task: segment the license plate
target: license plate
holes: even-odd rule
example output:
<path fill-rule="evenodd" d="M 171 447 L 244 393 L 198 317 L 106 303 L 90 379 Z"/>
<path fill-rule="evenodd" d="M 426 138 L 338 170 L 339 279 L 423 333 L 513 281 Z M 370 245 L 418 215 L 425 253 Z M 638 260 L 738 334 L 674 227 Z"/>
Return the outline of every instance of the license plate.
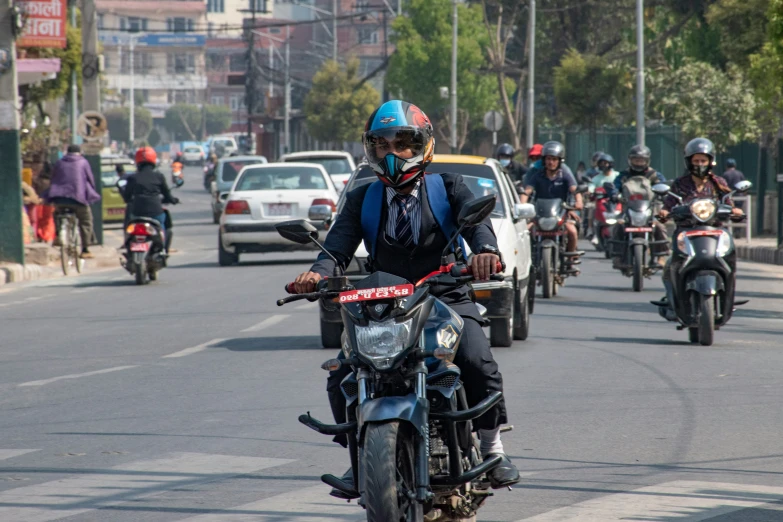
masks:
<path fill-rule="evenodd" d="M 114 208 L 112 208 L 107 210 L 108 215 L 123 215 L 125 211 L 124 209 Z"/>
<path fill-rule="evenodd" d="M 414 288 L 413 284 L 400 285 L 370 289 L 355 290 L 347 292 L 343 292 L 339 294 L 339 303 L 345 303 L 395 298 L 396 297 L 405 297 L 413 294 Z"/>
<path fill-rule="evenodd" d="M 654 228 L 650 227 L 628 227 L 624 228 L 625 232 L 652 232 Z"/>
<path fill-rule="evenodd" d="M 291 214 L 291 204 L 268 204 L 268 215 L 273 216 L 287 216 Z"/>
<path fill-rule="evenodd" d="M 137 243 L 133 242 L 135 243 L 130 243 L 130 251 L 133 252 L 148 252 L 150 247 L 150 244 L 146 242 L 142 243 Z"/>
<path fill-rule="evenodd" d="M 718 236 L 722 235 L 723 231 L 717 230 L 698 230 L 694 231 L 689 231 L 685 234 L 690 237 L 707 236 Z"/>

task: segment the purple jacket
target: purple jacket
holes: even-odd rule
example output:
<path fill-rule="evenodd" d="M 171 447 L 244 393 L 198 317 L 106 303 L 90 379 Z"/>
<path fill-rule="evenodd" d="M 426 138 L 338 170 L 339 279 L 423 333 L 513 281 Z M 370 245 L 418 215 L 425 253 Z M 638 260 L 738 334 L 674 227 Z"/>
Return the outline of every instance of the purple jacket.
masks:
<path fill-rule="evenodd" d="M 79 154 L 67 154 L 55 164 L 51 179 L 51 187 L 42 195 L 48 200 L 59 197 L 69 198 L 86 205 L 91 204 L 101 199 L 95 188 L 94 178 L 88 161 Z"/>

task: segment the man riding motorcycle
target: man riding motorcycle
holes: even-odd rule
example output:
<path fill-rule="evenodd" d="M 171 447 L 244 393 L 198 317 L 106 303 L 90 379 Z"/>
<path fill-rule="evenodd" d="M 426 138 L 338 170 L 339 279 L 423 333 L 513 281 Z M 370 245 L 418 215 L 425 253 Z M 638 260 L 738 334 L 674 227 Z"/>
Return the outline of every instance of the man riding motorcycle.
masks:
<path fill-rule="evenodd" d="M 161 229 L 165 234 L 165 250 L 168 254 L 173 236 L 171 229 L 173 225 L 169 213 L 163 209 L 162 203 L 178 204 L 180 200 L 171 194 L 164 175 L 156 170 L 157 155 L 154 149 L 150 147 L 143 147 L 138 149 L 135 155 L 137 170 L 136 174 L 127 178 L 127 183 L 122 193 L 125 202 L 129 205 L 131 217 L 148 217 L 156 220 L 161 224 Z"/>
<path fill-rule="evenodd" d="M 605 153 L 602 151 L 596 151 L 591 158 L 591 166 L 586 172 L 586 176 L 592 179 L 596 176 L 601 172 L 598 167 L 598 158 Z"/>
<path fill-rule="evenodd" d="M 570 194 L 574 194 L 576 202 L 574 206 L 575 210 L 581 210 L 583 206 L 581 194 L 576 192 L 577 186 L 576 180 L 570 170 L 566 171 L 564 162 L 565 154 L 564 146 L 560 143 L 553 140 L 544 144 L 542 152 L 544 163 L 544 168 L 540 170 L 534 170 L 528 175 L 524 192 L 520 197 L 522 203 L 526 203 L 535 190 L 536 198 L 550 199 L 559 198 L 566 202 Z M 576 252 L 578 236 L 576 224 L 580 219 L 573 211 L 569 211 L 569 218 L 565 225 L 568 238 L 567 247 L 568 252 Z M 571 262 L 578 261 L 579 256 L 572 256 Z"/>
<path fill-rule="evenodd" d="M 510 178 L 512 182 L 519 182 L 523 181 L 524 177 L 528 170 L 528 168 L 523 164 L 513 160 L 514 150 L 510 144 L 504 143 L 499 146 L 496 152 L 496 157 L 506 173 Z"/>
<path fill-rule="evenodd" d="M 604 184 L 608 182 L 613 184 L 619 173 L 614 168 L 614 160 L 612 156 L 606 153 L 601 153 L 598 157 L 596 164 L 599 172 L 596 176 L 591 176 L 591 182 L 596 189 L 602 188 Z"/>
<path fill-rule="evenodd" d="M 630 150 L 628 156 L 628 168 L 620 173 L 614 180 L 614 191 L 609 195 L 616 196 L 622 193 L 624 184 L 634 177 L 642 177 L 649 181 L 650 186 L 660 183 L 665 183 L 666 181 L 663 175 L 650 166 L 651 160 L 651 150 L 645 145 L 635 145 Z M 659 241 L 667 239 L 666 227 L 658 221 L 652 221 L 654 240 Z M 663 262 L 663 257 L 669 254 L 669 245 L 659 244 L 653 245 L 652 252 L 659 264 Z M 622 241 L 624 232 L 620 226 L 613 228 L 613 241 Z M 618 268 L 622 263 L 621 257 L 617 255 L 613 257 L 613 267 Z"/>
<path fill-rule="evenodd" d="M 694 199 L 703 198 L 721 198 L 732 191 L 723 179 L 712 172 L 712 168 L 716 153 L 714 145 L 711 141 L 705 138 L 696 138 L 687 143 L 685 153 L 686 172 L 674 181 L 669 191 L 683 198 L 682 203 L 686 204 Z M 665 266 L 662 275 L 663 283 L 667 290 L 667 295 L 671 293 L 671 276 L 679 271 L 683 262 L 680 258 L 673 260 L 671 255 Z M 680 204 L 677 198 L 669 195 L 664 198 L 663 207 L 659 214 L 659 220 L 665 222 L 673 207 Z M 732 216 L 744 216 L 743 211 L 736 207 L 732 207 Z M 733 205 L 733 201 L 729 200 L 725 204 Z M 678 231 L 676 229 L 673 235 L 677 236 Z M 668 298 L 664 297 L 663 302 Z"/>
<path fill-rule="evenodd" d="M 372 231 L 365 230 L 365 214 L 370 206 L 362 204 L 373 184 L 367 184 L 348 193 L 342 210 L 329 231 L 323 246 L 345 267 L 349 264 L 363 238 L 371 254 L 367 264 L 371 271 L 383 271 L 414 281 L 439 268 L 442 251 L 449 239 L 433 220 L 434 213 L 425 192 L 438 185 L 444 191 L 453 216 L 457 216 L 461 207 L 475 198 L 459 174 L 427 174 L 441 179 L 424 179 L 426 168 L 432 160 L 434 147 L 433 128 L 427 116 L 416 106 L 396 99 L 382 104 L 368 119 L 363 137 L 364 148 L 369 165 L 384 185 L 377 225 Z M 495 391 L 502 391 L 502 378 L 481 325 L 483 321 L 467 289 L 464 285 L 437 296 L 465 319 L 463 336 L 454 361 L 461 369 L 466 388 L 469 406 L 473 406 Z M 519 482 L 519 472 L 504 452 L 500 436 L 500 425 L 507 422 L 505 403 L 501 402 L 475 421 L 479 436 L 482 458 L 501 454 L 502 463 L 487 474 L 491 484 L 495 489 Z M 478 226 L 467 229 L 462 233 L 474 253 L 470 264 L 477 280 L 487 280 L 500 260 L 495 234 L 487 218 Z M 322 253 L 307 273 L 300 274 L 295 281 L 296 293 L 313 292 L 318 281 L 333 273 L 334 262 Z M 346 422 L 345 400 L 339 384 L 351 370 L 346 366 L 330 373 L 327 384 L 330 403 L 336 423 Z M 354 483 L 350 469 L 342 478 L 347 483 Z M 333 490 L 331 494 L 339 498 L 346 498 L 343 492 Z"/>

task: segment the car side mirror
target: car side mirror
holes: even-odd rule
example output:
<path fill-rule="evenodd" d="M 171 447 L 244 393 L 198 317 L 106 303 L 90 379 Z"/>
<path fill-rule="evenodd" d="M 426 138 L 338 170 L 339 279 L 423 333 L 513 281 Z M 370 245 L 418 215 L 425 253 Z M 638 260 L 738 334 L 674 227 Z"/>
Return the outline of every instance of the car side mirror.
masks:
<path fill-rule="evenodd" d="M 458 223 L 463 227 L 475 226 L 482 222 L 494 210 L 496 202 L 496 195 L 493 194 L 474 199 L 463 206 L 458 217 Z"/>
<path fill-rule="evenodd" d="M 309 208 L 308 215 L 308 219 L 311 221 L 330 221 L 332 218 L 332 207 L 329 205 L 314 205 Z"/>
<path fill-rule="evenodd" d="M 522 204 L 523 203 L 518 203 L 514 205 L 514 218 L 519 220 L 520 219 L 525 219 L 527 220 L 535 218 L 536 214 L 535 207 L 533 204 L 528 203 Z"/>
<path fill-rule="evenodd" d="M 219 199 L 223 201 L 227 200 L 230 194 L 229 192 L 224 192 L 219 195 Z"/>
<path fill-rule="evenodd" d="M 667 195 L 669 193 L 670 187 L 667 185 L 663 183 L 659 183 L 652 186 L 652 190 L 656 195 L 663 196 Z"/>
<path fill-rule="evenodd" d="M 124 189 L 127 185 L 127 180 L 123 179 L 121 179 L 117 181 L 116 185 L 120 190 Z"/>
<path fill-rule="evenodd" d="M 318 238 L 318 232 L 316 228 L 306 220 L 301 219 L 284 222 L 275 225 L 277 232 L 284 238 L 299 244 L 307 244 L 317 242 Z"/>
<path fill-rule="evenodd" d="M 738 182 L 734 187 L 737 192 L 746 192 L 752 187 L 752 183 L 751 182 L 746 180 L 741 180 L 743 181 Z"/>

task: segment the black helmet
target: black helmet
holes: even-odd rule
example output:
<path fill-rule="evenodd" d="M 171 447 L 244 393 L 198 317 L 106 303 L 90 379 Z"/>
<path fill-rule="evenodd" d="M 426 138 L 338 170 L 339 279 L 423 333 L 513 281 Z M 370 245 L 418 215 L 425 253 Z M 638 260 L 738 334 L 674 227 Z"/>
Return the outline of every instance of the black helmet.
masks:
<path fill-rule="evenodd" d="M 601 153 L 597 158 L 597 164 L 600 170 L 604 172 L 611 170 L 614 164 L 614 160 L 612 156 L 606 153 Z M 600 168 L 600 165 L 602 162 L 607 164 L 603 167 L 605 168 Z"/>
<path fill-rule="evenodd" d="M 651 156 L 651 150 L 647 146 L 641 145 L 635 145 L 630 150 L 628 154 L 628 161 L 629 169 L 634 172 L 645 172 L 649 168 Z M 632 164 L 632 159 L 643 159 L 645 162 L 643 166 L 636 166 Z"/>
<path fill-rule="evenodd" d="M 690 173 L 699 177 L 704 177 L 711 171 L 715 157 L 715 149 L 714 145 L 709 139 L 703 138 L 696 138 L 688 142 L 685 148 L 685 158 L 686 166 Z M 692 164 L 691 159 L 696 154 L 703 154 L 709 157 L 709 164 L 705 167 L 697 167 Z"/>
<path fill-rule="evenodd" d="M 503 143 L 497 148 L 496 153 L 496 158 L 503 156 L 514 157 L 514 149 L 511 145 L 507 143 Z"/>
<path fill-rule="evenodd" d="M 592 155 L 591 160 L 591 162 L 595 165 L 597 165 L 598 160 L 599 156 L 604 154 L 604 152 L 602 151 L 597 151 Z"/>
<path fill-rule="evenodd" d="M 735 159 L 734 158 L 730 158 L 726 160 L 726 167 L 729 168 L 735 168 L 737 167 L 737 163 Z"/>
<path fill-rule="evenodd" d="M 562 161 L 565 157 L 565 153 L 564 146 L 560 142 L 554 141 L 545 142 L 542 148 L 542 157 L 552 156 L 560 158 Z"/>

